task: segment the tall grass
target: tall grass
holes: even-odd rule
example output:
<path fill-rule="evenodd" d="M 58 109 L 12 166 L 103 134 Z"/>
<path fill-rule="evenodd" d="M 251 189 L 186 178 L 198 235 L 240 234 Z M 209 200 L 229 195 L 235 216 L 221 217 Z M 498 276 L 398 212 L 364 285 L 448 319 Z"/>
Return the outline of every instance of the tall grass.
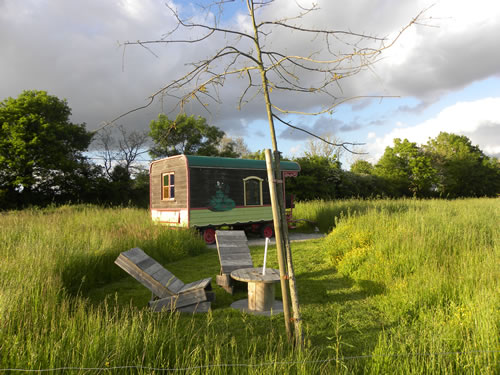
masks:
<path fill-rule="evenodd" d="M 298 202 L 293 212 L 294 218 L 299 219 L 299 229 L 313 228 L 317 225 L 321 232 L 326 233 L 330 232 L 335 226 L 336 222 L 339 218 L 353 214 L 362 214 L 370 210 L 382 210 L 390 212 L 399 212 L 407 210 L 412 203 L 418 205 L 420 201 L 408 199 L 396 199 L 392 200 L 388 199 L 382 200 L 375 199 L 371 200 L 347 199 L 343 200 L 331 201 L 320 200 L 305 202 Z"/>
<path fill-rule="evenodd" d="M 140 247 L 163 264 L 209 252 L 203 241 L 191 231 L 173 231 L 152 224 L 147 211 L 134 209 L 102 209 L 91 206 L 65 206 L 57 208 L 4 213 L 0 217 L 0 369 L 45 369 L 66 367 L 107 369 L 116 366 L 144 366 L 150 368 L 195 368 L 186 373 L 241 373 L 241 368 L 220 366 L 227 364 L 243 364 L 251 366 L 242 368 L 247 373 L 284 373 L 297 371 L 297 360 L 310 359 L 312 354 L 296 356 L 286 341 L 280 324 L 277 329 L 270 320 L 265 338 L 255 336 L 253 332 L 262 321 L 248 321 L 238 322 L 245 327 L 237 339 L 230 332 L 235 319 L 213 319 L 212 313 L 193 317 L 170 313 L 153 313 L 146 309 L 117 303 L 116 299 L 109 298 L 98 304 L 92 303 L 85 296 L 88 291 L 127 277 L 125 273 L 112 263 L 119 253 L 135 246 Z M 152 373 L 147 369 L 115 369 L 114 373 Z M 252 366 L 263 362 L 271 363 L 265 368 Z M 304 365 L 313 371 L 318 364 Z M 90 373 L 82 369 L 71 373 Z M 204 266 L 198 265 L 198 275 Z"/>
<path fill-rule="evenodd" d="M 0 368 L 46 369 L 62 367 L 103 368 L 99 371 L 76 370 L 71 373 L 156 373 L 151 368 L 184 368 L 183 373 L 236 374 L 394 373 L 500 373 L 500 296 L 499 201 L 494 199 L 448 201 L 427 201 L 407 200 L 314 202 L 297 204 L 295 216 L 314 221 L 323 229 L 334 228 L 325 239 L 293 245 L 297 281 L 307 337 L 305 351 L 299 352 L 288 346 L 281 316 L 269 318 L 249 316 L 228 308 L 232 300 L 244 297 L 245 293 L 232 297 L 217 287 L 213 313 L 192 316 L 169 313 L 151 313 L 143 305 L 118 299 L 130 289 L 140 291 L 144 289 L 112 263 L 119 253 L 132 247 L 138 246 L 187 281 L 216 275 L 219 267 L 216 252 L 206 248 L 202 240 L 191 231 L 172 231 L 152 224 L 147 211 L 135 209 L 102 209 L 91 206 L 73 206 L 5 213 L 0 216 Z M 94 292 L 112 285 L 120 295 L 89 297 Z M 263 248 L 252 249 L 254 264 L 261 265 Z M 145 366 L 108 370 L 114 366 Z M 271 257 L 267 264 L 276 268 L 276 260 Z"/>
<path fill-rule="evenodd" d="M 393 327 L 380 336 L 374 351 L 377 355 L 369 368 L 373 370 L 381 368 L 422 369 L 439 372 L 460 370 L 493 372 L 499 370 L 500 350 L 500 214 L 498 201 L 491 200 L 424 201 L 389 201 L 370 202 L 368 208 L 359 213 L 352 212 L 341 216 L 335 228 L 324 242 L 327 249 L 327 261 L 343 275 L 359 282 L 368 280 L 382 286 L 386 292 L 374 303 Z M 470 353 L 450 359 L 447 355 L 441 358 L 436 354 L 451 352 Z M 403 361 L 393 353 L 410 355 Z"/>

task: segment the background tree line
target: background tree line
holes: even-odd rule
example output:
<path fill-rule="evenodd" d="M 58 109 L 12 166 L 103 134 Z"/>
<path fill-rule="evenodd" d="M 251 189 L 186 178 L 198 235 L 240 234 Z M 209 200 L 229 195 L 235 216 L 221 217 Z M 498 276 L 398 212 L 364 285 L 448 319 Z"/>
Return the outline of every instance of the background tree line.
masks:
<path fill-rule="evenodd" d="M 154 159 L 185 153 L 210 156 L 239 157 L 249 152 L 242 138 L 228 138 L 222 130 L 208 124 L 204 118 L 181 114 L 174 120 L 169 120 L 166 115 L 160 114 L 156 120 L 150 121 L 150 132 L 128 131 L 122 126 L 102 129 L 98 132 L 87 131 L 85 124 L 75 124 L 70 121 L 71 111 L 66 100 L 62 100 L 43 91 L 29 90 L 23 92 L 16 98 L 8 98 L 0 102 L 0 209 L 12 209 L 30 206 L 45 206 L 49 204 L 78 203 L 92 203 L 106 205 L 133 205 L 146 208 L 149 203 L 149 177 L 148 162 L 143 155 L 147 153 Z"/>
<path fill-rule="evenodd" d="M 394 146 L 386 148 L 384 153 L 375 165 L 365 160 L 357 160 L 351 166 L 350 171 L 341 170 L 341 165 L 335 154 L 331 156 L 307 154 L 303 157 L 295 159 L 301 166 L 301 172 L 295 181 L 291 180 L 287 187 L 289 191 L 293 191 L 299 200 L 324 199 L 334 199 L 354 197 L 366 198 L 373 197 L 417 197 L 422 198 L 435 197 L 448 198 L 494 196 L 500 195 L 500 164 L 498 159 L 487 156 L 465 136 L 441 132 L 437 137 L 420 146 L 406 139 L 394 139 Z"/>
<path fill-rule="evenodd" d="M 68 203 L 92 203 L 106 205 L 131 205 L 147 207 L 149 200 L 149 173 L 143 154 L 148 153 L 153 159 L 183 154 L 264 159 L 263 151 L 250 152 L 242 138 L 229 138 L 219 128 L 209 125 L 204 118 L 180 114 L 173 121 L 163 114 L 151 122 L 149 132 L 128 131 L 120 126 L 110 129 L 106 128 L 97 133 L 86 130 L 85 124 L 75 124 L 70 121 L 71 110 L 66 101 L 41 91 L 32 90 L 0 102 L 0 209 L 7 209 Z M 288 180 L 287 188 L 298 200 L 410 196 L 455 198 L 462 197 L 495 196 L 500 194 L 500 165 L 498 160 L 487 156 L 465 136 L 443 133 L 421 146 L 407 140 L 395 139 L 393 147 L 387 147 L 384 154 L 375 165 L 363 160 L 354 161 L 349 172 L 343 170 L 340 162 L 341 150 L 324 143 L 309 142 L 305 156 L 292 159 L 301 165 L 301 172 L 297 178 Z"/>

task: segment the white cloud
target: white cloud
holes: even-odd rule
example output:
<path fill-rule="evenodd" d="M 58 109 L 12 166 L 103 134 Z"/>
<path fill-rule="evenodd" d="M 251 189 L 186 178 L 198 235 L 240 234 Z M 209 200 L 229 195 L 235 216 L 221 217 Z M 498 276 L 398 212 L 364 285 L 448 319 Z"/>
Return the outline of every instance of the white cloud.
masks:
<path fill-rule="evenodd" d="M 293 146 L 289 149 L 289 153 L 291 157 L 295 157 L 302 153 L 302 149 L 303 149 L 302 145 L 298 144 L 300 145 L 294 146 Z"/>
<path fill-rule="evenodd" d="M 383 154 L 385 147 L 393 145 L 393 138 L 407 139 L 418 144 L 426 144 L 429 138 L 434 138 L 441 132 L 445 132 L 468 136 L 471 140 L 473 144 L 478 144 L 483 151 L 494 155 L 499 153 L 500 129 L 500 98 L 494 97 L 468 102 L 459 102 L 442 110 L 437 116 L 414 126 L 398 127 L 381 137 L 377 137 L 374 142 L 367 143 L 367 148 L 372 156 L 377 159 Z"/>

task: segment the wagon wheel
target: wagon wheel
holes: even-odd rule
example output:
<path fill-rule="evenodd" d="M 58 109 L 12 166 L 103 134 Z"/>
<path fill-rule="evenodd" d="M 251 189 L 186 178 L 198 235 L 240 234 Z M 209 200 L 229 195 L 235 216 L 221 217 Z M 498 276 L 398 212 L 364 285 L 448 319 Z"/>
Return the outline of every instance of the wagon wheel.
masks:
<path fill-rule="evenodd" d="M 265 224 L 260 227 L 260 234 L 262 238 L 269 238 L 273 237 L 274 233 L 274 228 L 272 223 L 267 223 L 269 224 Z"/>
<path fill-rule="evenodd" d="M 202 233 L 205 243 L 210 245 L 211 244 L 215 243 L 216 240 L 215 235 L 215 229 L 213 228 L 205 228 Z"/>

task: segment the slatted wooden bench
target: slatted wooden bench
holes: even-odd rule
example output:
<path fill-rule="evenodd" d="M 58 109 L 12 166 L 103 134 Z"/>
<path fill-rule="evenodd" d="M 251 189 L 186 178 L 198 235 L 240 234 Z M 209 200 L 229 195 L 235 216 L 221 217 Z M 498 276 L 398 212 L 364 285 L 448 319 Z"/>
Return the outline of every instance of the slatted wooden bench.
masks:
<path fill-rule="evenodd" d="M 185 284 L 169 271 L 139 248 L 134 248 L 121 253 L 115 261 L 116 264 L 147 288 L 156 296 L 153 300 L 149 302 L 149 306 L 155 311 L 168 310 L 166 311 L 175 310 L 183 312 L 207 312 L 210 308 L 215 296 L 211 286 L 211 278 L 208 278 L 187 284 Z"/>
<path fill-rule="evenodd" d="M 227 291 L 228 293 L 233 294 L 235 284 L 230 275 L 232 271 L 244 268 L 253 268 L 253 263 L 248 245 L 248 241 L 244 231 L 232 231 L 216 230 L 216 242 L 221 268 L 220 275 L 217 275 L 216 279 L 216 283 Z"/>

